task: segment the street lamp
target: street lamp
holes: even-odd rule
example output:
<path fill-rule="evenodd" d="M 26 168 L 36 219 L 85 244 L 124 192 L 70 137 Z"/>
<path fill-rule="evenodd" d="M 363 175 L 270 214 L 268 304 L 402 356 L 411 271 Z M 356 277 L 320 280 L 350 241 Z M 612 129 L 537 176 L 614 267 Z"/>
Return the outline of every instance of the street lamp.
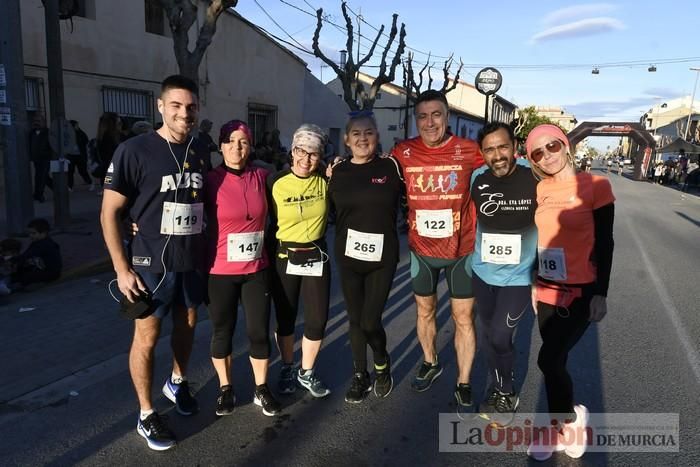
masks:
<path fill-rule="evenodd" d="M 698 81 L 698 77 L 700 77 L 700 68 L 694 67 L 690 67 L 690 71 L 696 71 L 696 78 L 692 95 L 688 118 L 685 132 L 684 139 L 687 141 L 690 124 L 691 118 L 693 112 L 694 100 Z"/>

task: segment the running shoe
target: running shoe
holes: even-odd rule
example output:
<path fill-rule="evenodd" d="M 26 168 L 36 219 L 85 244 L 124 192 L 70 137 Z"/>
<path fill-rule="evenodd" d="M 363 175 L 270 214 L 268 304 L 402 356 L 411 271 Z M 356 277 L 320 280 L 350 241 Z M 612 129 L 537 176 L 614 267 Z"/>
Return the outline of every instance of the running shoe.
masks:
<path fill-rule="evenodd" d="M 345 396 L 345 401 L 349 403 L 360 403 L 365 399 L 372 389 L 369 373 L 366 371 L 362 372 L 358 372 L 354 373 L 351 383 L 351 385 Z"/>
<path fill-rule="evenodd" d="M 458 383 L 455 387 L 454 396 L 456 401 L 459 406 L 463 408 L 472 406 L 472 389 L 470 383 Z"/>
<path fill-rule="evenodd" d="M 575 436 L 574 442 L 568 443 L 565 448 L 565 452 L 569 457 L 577 459 L 583 456 L 586 452 L 588 439 L 587 427 L 589 418 L 589 411 L 584 405 L 575 405 L 574 410 L 577 417 L 575 421 L 565 424 L 565 429 L 569 429 Z"/>
<path fill-rule="evenodd" d="M 496 401 L 500 392 L 494 388 L 492 388 L 489 393 L 486 399 L 480 403 L 479 408 L 479 416 L 487 420 L 490 420 L 492 414 L 495 410 Z"/>
<path fill-rule="evenodd" d="M 499 391 L 496 399 L 494 408 L 495 410 L 491 415 L 492 422 L 502 426 L 508 426 L 513 420 L 514 416 L 519 404 L 519 396 L 515 393 L 503 393 Z"/>
<path fill-rule="evenodd" d="M 291 394 L 295 392 L 297 386 L 295 382 L 295 367 L 291 364 L 283 364 L 281 368 L 279 377 L 278 382 L 278 392 L 281 394 Z"/>
<path fill-rule="evenodd" d="M 273 396 L 267 385 L 256 387 L 254 394 L 254 404 L 262 408 L 263 414 L 267 416 L 273 416 L 277 414 L 281 411 L 281 405 Z"/>
<path fill-rule="evenodd" d="M 375 371 L 374 394 L 380 398 L 384 398 L 388 396 L 391 392 L 393 388 L 393 378 L 391 375 L 390 366 L 390 362 L 387 357 L 387 361 L 383 369 L 378 369 L 375 364 Z"/>
<path fill-rule="evenodd" d="M 433 364 L 424 361 L 419 368 L 415 377 L 410 386 L 417 392 L 423 392 L 429 389 L 434 381 L 439 377 L 442 372 L 442 366 L 437 362 Z"/>
<path fill-rule="evenodd" d="M 234 410 L 235 404 L 235 396 L 232 389 L 231 385 L 227 385 L 220 388 L 220 393 L 217 400 L 216 416 L 224 416 L 232 414 Z"/>
<path fill-rule="evenodd" d="M 300 386 L 308 390 L 314 398 L 321 398 L 327 396 L 331 392 L 316 375 L 314 370 L 307 370 L 305 371 L 300 369 L 297 373 L 297 381 Z"/>
<path fill-rule="evenodd" d="M 198 411 L 198 404 L 196 400 L 191 394 L 187 380 L 183 380 L 180 384 L 173 383 L 170 377 L 168 377 L 162 389 L 163 394 L 172 402 L 176 405 L 177 412 L 184 416 L 188 416 L 192 415 Z"/>
<path fill-rule="evenodd" d="M 139 435 L 146 439 L 149 448 L 153 450 L 162 451 L 172 448 L 176 445 L 176 440 L 174 435 L 167 427 L 157 412 L 154 412 L 143 420 L 139 419 L 137 425 L 137 431 Z"/>
<path fill-rule="evenodd" d="M 539 427 L 542 429 L 532 429 L 533 437 L 527 450 L 527 455 L 537 461 L 545 461 L 549 459 L 554 452 L 560 452 L 565 450 L 564 446 L 560 441 L 560 433 L 550 427 Z"/>

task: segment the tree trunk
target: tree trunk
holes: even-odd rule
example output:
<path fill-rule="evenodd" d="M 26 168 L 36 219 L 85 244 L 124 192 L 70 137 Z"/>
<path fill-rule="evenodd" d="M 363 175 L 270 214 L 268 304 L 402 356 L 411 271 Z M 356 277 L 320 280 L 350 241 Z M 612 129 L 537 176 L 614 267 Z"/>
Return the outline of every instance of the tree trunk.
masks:
<path fill-rule="evenodd" d="M 189 31 L 197 19 L 199 5 L 202 0 L 159 0 L 162 7 L 168 19 L 173 38 L 174 53 L 178 64 L 180 74 L 189 78 L 199 85 L 199 77 L 198 70 L 207 48 L 211 43 L 216 30 L 216 22 L 225 9 L 236 7 L 238 0 L 211 0 L 207 7 L 204 21 L 198 33 L 195 48 L 189 51 Z"/>

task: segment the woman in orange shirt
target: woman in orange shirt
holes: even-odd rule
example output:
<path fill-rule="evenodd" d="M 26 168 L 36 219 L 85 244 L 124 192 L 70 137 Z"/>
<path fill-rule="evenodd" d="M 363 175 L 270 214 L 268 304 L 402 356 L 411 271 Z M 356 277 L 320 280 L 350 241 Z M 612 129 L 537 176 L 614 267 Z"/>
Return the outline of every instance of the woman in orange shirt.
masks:
<path fill-rule="evenodd" d="M 558 430 L 550 430 L 556 436 L 540 436 L 532 441 L 527 453 L 536 460 L 547 460 L 555 451 L 563 451 L 574 459 L 585 454 L 588 411 L 584 405 L 574 404 L 572 380 L 566 368 L 568 353 L 581 338 L 591 322 L 600 321 L 607 313 L 606 301 L 612 261 L 613 247 L 614 196 L 608 179 L 585 171 L 577 172 L 568 139 L 558 126 L 545 124 L 534 127 L 526 141 L 527 155 L 534 174 L 540 181 L 537 188 L 537 206 L 535 221 L 538 231 L 538 263 L 535 311 L 543 343 L 538 358 L 538 365 L 544 375 L 549 411 L 554 420 L 559 413 L 565 421 Z"/>

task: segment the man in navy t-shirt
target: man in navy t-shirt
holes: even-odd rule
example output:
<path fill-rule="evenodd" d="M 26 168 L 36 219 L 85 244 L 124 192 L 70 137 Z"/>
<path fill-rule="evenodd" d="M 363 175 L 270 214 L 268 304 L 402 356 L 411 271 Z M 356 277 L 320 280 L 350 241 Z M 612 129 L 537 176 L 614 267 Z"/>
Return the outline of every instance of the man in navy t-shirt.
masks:
<path fill-rule="evenodd" d="M 173 370 L 163 387 L 163 394 L 174 403 L 179 414 L 192 415 L 197 411 L 197 403 L 190 392 L 185 374 L 191 350 L 196 319 L 196 309 L 203 300 L 204 285 L 200 271 L 205 252 L 202 230 L 203 216 L 203 184 L 207 155 L 189 134 L 196 124 L 198 112 L 198 86 L 185 76 L 173 75 L 163 81 L 158 106 L 164 123 L 161 128 L 127 140 L 118 147 L 105 176 L 101 220 L 105 240 L 116 272 L 119 289 L 130 302 L 137 302 L 142 295 L 149 294 L 151 303 L 147 315 L 135 320 L 135 331 L 129 357 L 129 367 L 141 408 L 137 431 L 153 450 L 167 450 L 176 444 L 175 437 L 153 409 L 151 397 L 153 360 L 162 318 L 173 310 Z M 121 218 L 126 213 L 140 228 L 128 247 L 124 248 Z"/>

